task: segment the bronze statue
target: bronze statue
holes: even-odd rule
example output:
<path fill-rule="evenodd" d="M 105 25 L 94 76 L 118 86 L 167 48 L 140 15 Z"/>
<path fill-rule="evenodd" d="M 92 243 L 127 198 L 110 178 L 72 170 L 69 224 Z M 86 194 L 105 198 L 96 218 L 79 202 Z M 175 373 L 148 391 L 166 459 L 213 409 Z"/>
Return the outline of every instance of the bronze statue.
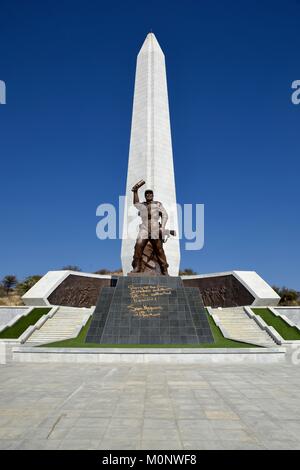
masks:
<path fill-rule="evenodd" d="M 160 269 L 162 275 L 168 275 L 168 265 L 162 244 L 169 235 L 175 235 L 174 231 L 165 230 L 165 226 L 168 219 L 168 215 L 161 202 L 153 200 L 153 191 L 149 189 L 145 191 L 145 202 L 139 202 L 138 189 L 146 183 L 141 179 L 132 189 L 133 193 L 133 204 L 138 209 L 142 222 L 139 227 L 139 231 L 134 250 L 133 262 L 132 263 L 133 269 L 132 273 L 138 273 L 143 272 L 143 253 L 146 246 L 151 244 L 153 252 L 159 265 Z"/>

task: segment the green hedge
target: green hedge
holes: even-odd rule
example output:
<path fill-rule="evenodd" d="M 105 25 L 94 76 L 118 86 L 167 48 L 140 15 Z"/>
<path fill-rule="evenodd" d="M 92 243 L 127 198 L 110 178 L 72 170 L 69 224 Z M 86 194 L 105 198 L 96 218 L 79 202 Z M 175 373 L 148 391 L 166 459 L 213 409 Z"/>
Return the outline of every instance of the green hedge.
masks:
<path fill-rule="evenodd" d="M 21 317 L 16 323 L 11 326 L 4 329 L 0 334 L 0 339 L 14 339 L 19 338 L 22 334 L 30 325 L 34 325 L 42 316 L 48 313 L 52 309 L 48 308 L 34 308 L 30 313 L 26 315 Z"/>
<path fill-rule="evenodd" d="M 260 316 L 265 322 L 268 326 L 273 326 L 276 331 L 280 334 L 283 339 L 288 340 L 300 340 L 300 332 L 296 327 L 292 327 L 281 318 L 276 316 L 267 308 L 252 308 L 252 310 L 255 314 Z"/>

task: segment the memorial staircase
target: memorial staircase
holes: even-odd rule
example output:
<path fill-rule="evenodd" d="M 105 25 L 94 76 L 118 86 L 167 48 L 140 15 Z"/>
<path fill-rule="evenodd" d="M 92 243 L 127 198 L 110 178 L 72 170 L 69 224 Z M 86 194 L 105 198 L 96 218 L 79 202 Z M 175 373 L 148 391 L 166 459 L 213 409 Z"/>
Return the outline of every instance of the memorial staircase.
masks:
<path fill-rule="evenodd" d="M 48 319 L 46 321 L 39 329 L 35 329 L 30 337 L 27 339 L 26 344 L 28 345 L 49 343 L 67 339 L 77 336 L 81 328 L 86 322 L 92 313 L 92 309 L 83 308 L 63 307 L 64 306 L 58 308 L 54 315 Z"/>
<path fill-rule="evenodd" d="M 269 334 L 261 328 L 255 321 L 255 320 L 249 317 L 243 307 L 232 307 L 228 308 L 215 308 L 209 309 L 214 316 L 217 316 L 222 326 L 226 331 L 231 339 L 233 340 L 266 347 L 274 347 L 276 344 Z"/>

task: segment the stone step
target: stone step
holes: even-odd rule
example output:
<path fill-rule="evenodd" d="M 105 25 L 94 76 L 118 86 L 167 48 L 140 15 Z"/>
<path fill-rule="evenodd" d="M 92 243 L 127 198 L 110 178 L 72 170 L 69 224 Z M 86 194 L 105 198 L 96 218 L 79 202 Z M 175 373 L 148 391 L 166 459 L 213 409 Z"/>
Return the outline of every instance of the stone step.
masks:
<path fill-rule="evenodd" d="M 78 328 L 91 310 L 89 309 L 80 309 L 65 307 L 59 307 L 52 317 L 47 320 L 41 327 L 33 332 L 33 333 L 25 343 L 43 343 L 52 342 L 73 337 L 78 332 Z"/>
<path fill-rule="evenodd" d="M 227 331 L 231 338 L 249 343 L 259 344 L 263 346 L 274 346 L 274 342 L 267 332 L 261 329 L 261 328 L 255 321 L 255 320 L 249 317 L 242 307 L 232 308 L 218 310 L 220 309 L 212 309 L 213 313 L 218 317 L 221 324 Z"/>

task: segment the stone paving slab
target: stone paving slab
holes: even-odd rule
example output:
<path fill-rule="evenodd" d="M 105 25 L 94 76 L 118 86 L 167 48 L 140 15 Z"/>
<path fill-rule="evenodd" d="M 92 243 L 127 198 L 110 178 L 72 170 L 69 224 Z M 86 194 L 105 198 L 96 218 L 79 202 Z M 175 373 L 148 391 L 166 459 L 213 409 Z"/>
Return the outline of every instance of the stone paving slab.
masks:
<path fill-rule="evenodd" d="M 300 377 L 298 366 L 290 364 L 230 365 L 156 365 L 138 364 L 128 365 L 24 364 L 13 363 L 0 366 L 0 449 L 175 449 L 300 449 Z"/>

